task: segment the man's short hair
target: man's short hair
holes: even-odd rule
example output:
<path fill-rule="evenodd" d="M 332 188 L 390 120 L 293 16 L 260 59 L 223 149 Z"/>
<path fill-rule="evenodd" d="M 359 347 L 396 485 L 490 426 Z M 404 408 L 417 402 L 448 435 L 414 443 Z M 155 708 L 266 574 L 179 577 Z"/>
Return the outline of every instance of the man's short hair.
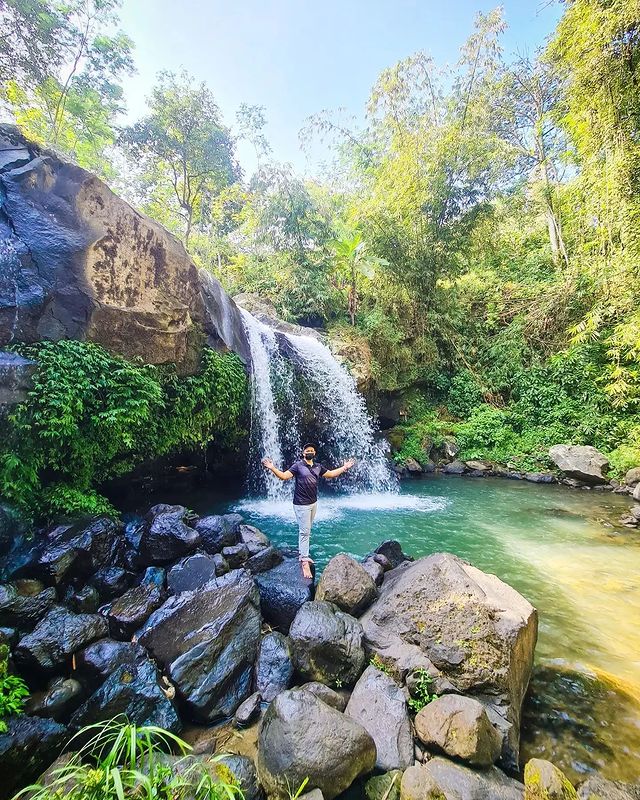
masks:
<path fill-rule="evenodd" d="M 315 452 L 316 448 L 315 445 L 311 443 L 306 443 L 308 444 L 304 444 L 303 449 L 302 447 L 303 451 L 309 448 L 313 449 Z"/>

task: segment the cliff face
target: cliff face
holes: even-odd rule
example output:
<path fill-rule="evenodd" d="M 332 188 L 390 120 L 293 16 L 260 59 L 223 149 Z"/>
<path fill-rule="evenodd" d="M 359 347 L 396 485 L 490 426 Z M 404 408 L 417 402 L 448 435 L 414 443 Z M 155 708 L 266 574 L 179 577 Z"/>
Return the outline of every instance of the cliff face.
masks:
<path fill-rule="evenodd" d="M 139 357 L 149 364 L 175 363 L 182 374 L 195 371 L 203 342 L 219 350 L 232 350 L 248 362 L 249 350 L 239 311 L 217 281 L 194 265 L 181 243 L 161 226 L 132 208 L 94 175 L 29 142 L 12 126 L 0 126 L 0 348 L 13 341 L 35 342 L 44 339 L 87 339 L 127 358 Z"/>

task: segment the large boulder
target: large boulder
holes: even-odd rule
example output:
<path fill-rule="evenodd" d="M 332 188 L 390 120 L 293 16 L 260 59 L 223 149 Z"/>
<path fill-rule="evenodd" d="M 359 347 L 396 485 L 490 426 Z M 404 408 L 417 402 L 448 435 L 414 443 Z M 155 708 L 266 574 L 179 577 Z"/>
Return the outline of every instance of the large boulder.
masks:
<path fill-rule="evenodd" d="M 44 587 L 40 581 L 34 580 L 22 579 L 6 585 L 0 585 L 0 626 L 15 627 L 24 631 L 31 630 L 42 618 L 56 601 L 56 590 L 52 587 Z"/>
<path fill-rule="evenodd" d="M 82 684 L 74 678 L 65 678 L 58 676 L 50 681 L 45 692 L 37 694 L 31 697 L 26 706 L 27 712 L 36 716 L 49 717 L 60 722 L 66 721 L 70 715 L 80 704 L 84 696 L 84 690 Z"/>
<path fill-rule="evenodd" d="M 185 591 L 192 591 L 200 588 L 216 576 L 216 564 L 213 556 L 203 553 L 196 553 L 187 557 L 176 564 L 167 573 L 167 585 L 170 593 L 175 594 Z"/>
<path fill-rule="evenodd" d="M 343 690 L 337 691 L 333 689 L 325 684 L 318 681 L 310 681 L 299 687 L 312 694 L 325 703 L 341 712 L 344 712 L 349 698 L 348 690 Z"/>
<path fill-rule="evenodd" d="M 484 707 L 480 702 L 472 698 L 458 695 L 445 695 L 432 701 L 420 710 L 415 719 L 415 727 L 418 738 L 430 749 L 435 748 L 444 752 L 449 756 L 463 760 L 474 766 L 483 767 L 493 765 L 501 754 L 502 737 L 490 722 Z"/>
<path fill-rule="evenodd" d="M 14 715 L 7 719 L 7 731 L 0 734 L 0 763 L 2 767 L 2 780 L 0 784 L 0 798 L 9 798 L 16 791 L 35 780 L 38 776 L 56 757 L 68 737 L 66 728 L 53 720 L 25 715 Z"/>
<path fill-rule="evenodd" d="M 38 624 L 33 631 L 22 638 L 14 651 L 16 662 L 21 669 L 35 671 L 42 674 L 51 674 L 64 666 L 67 660 L 76 652 L 92 642 L 107 635 L 108 627 L 106 620 L 101 616 L 93 614 L 75 614 L 60 606 L 54 606 Z"/>
<path fill-rule="evenodd" d="M 490 767 L 480 771 L 474 770 L 440 757 L 435 757 L 419 768 L 426 771 L 445 800 L 523 800 L 524 788 L 520 782 L 509 777 L 497 767 Z M 439 800 L 433 794 L 426 797 L 432 800 Z"/>
<path fill-rule="evenodd" d="M 158 587 L 152 584 L 141 584 L 130 589 L 111 604 L 106 615 L 108 620 L 111 636 L 116 639 L 130 640 L 132 636 L 144 623 L 148 618 L 162 603 L 164 594 Z"/>
<path fill-rule="evenodd" d="M 639 800 L 640 796 L 640 781 L 633 784 L 629 784 L 618 781 L 613 781 L 596 774 L 592 774 L 579 786 L 578 793 L 578 797 L 582 800 Z"/>
<path fill-rule="evenodd" d="M 195 550 L 200 541 L 200 534 L 184 522 L 185 510 L 178 506 L 175 510 L 169 510 L 154 515 L 151 521 L 145 521 L 140 532 L 139 557 L 139 563 L 144 566 L 153 565 L 165 565 Z"/>
<path fill-rule="evenodd" d="M 93 689 L 97 688 L 102 683 L 121 666 L 131 667 L 138 662 L 144 660 L 147 655 L 141 646 L 129 642 L 115 641 L 106 637 L 91 644 L 76 655 L 76 669 L 78 675 L 86 685 Z"/>
<path fill-rule="evenodd" d="M 73 728 L 80 728 L 100 720 L 109 720 L 123 714 L 132 723 L 139 725 L 154 725 L 173 732 L 179 732 L 182 726 L 174 706 L 158 684 L 158 674 L 154 665 L 147 658 L 133 663 L 119 666 L 106 680 L 71 717 L 70 724 Z"/>
<path fill-rule="evenodd" d="M 520 713 L 523 699 L 530 677 L 537 634 L 537 613 L 528 601 L 495 576 L 486 574 L 453 555 L 436 554 L 399 567 L 387 573 L 378 598 L 361 619 L 367 647 L 392 669 L 400 680 L 415 670 L 425 670 L 434 677 L 434 689 L 475 695 L 505 720 L 502 762 L 505 766 L 516 767 L 518 759 Z"/>
<path fill-rule="evenodd" d="M 221 552 L 224 547 L 236 545 L 240 539 L 240 526 L 242 522 L 242 517 L 236 513 L 226 515 L 213 515 L 202 518 L 198 521 L 195 527 L 201 538 L 201 545 L 206 552 L 212 554 Z"/>
<path fill-rule="evenodd" d="M 607 483 L 607 479 L 603 473 L 607 471 L 609 464 L 608 459 L 594 447 L 588 446 L 558 444 L 549 449 L 549 456 L 559 469 L 569 477 L 594 485 Z"/>
<path fill-rule="evenodd" d="M 270 702 L 282 691 L 289 688 L 294 670 L 290 639 L 277 631 L 273 631 L 265 635 L 261 640 L 255 670 L 255 687 L 265 702 Z"/>
<path fill-rule="evenodd" d="M 361 564 L 347 554 L 341 553 L 332 558 L 325 568 L 318 584 L 315 596 L 316 600 L 325 600 L 335 604 L 342 610 L 354 616 L 359 616 L 375 599 L 377 595 L 377 589 L 373 579 Z"/>
<path fill-rule="evenodd" d="M 163 227 L 126 204 L 95 176 L 26 140 L 13 126 L 1 126 L 0 141 L 3 150 L 20 148 L 27 156 L 23 160 L 0 164 L 0 180 L 3 192 L 2 240 L 16 256 L 13 270 L 0 271 L 0 297 L 7 298 L 0 308 L 0 344 L 15 340 L 31 342 L 43 339 L 80 339 L 94 341 L 127 358 L 141 357 L 146 363 L 176 363 L 182 373 L 196 370 L 204 334 L 209 345 L 220 350 L 234 350 L 248 362 L 249 351 L 240 313 L 213 276 L 196 268 L 181 243 Z"/>
<path fill-rule="evenodd" d="M 363 726 L 374 740 L 377 751 L 376 767 L 382 770 L 405 769 L 414 763 L 414 746 L 411 725 L 404 693 L 391 677 L 370 665 L 356 683 L 346 708 L 345 713 Z"/>
<path fill-rule="evenodd" d="M 304 678 L 338 686 L 354 684 L 364 669 L 365 661 L 365 652 L 363 646 L 363 630 L 358 620 L 343 612 L 336 605 L 323 601 L 311 601 L 304 604 L 297 614 L 291 627 L 290 632 L 296 670 Z"/>
<path fill-rule="evenodd" d="M 83 522 L 56 526 L 46 533 L 38 563 L 38 569 L 44 579 L 56 585 L 78 579 L 83 579 L 102 569 L 120 567 L 123 555 L 122 523 L 107 517 L 99 517 L 87 523 Z"/>
<path fill-rule="evenodd" d="M 366 774 L 374 768 L 376 759 L 375 743 L 365 729 L 355 721 L 337 711 L 301 688 L 283 692 L 272 702 L 266 712 L 261 725 L 258 744 L 258 776 L 269 797 L 287 799 L 308 777 L 307 790 L 320 789 L 326 800 L 331 800 L 349 787 L 358 776 Z"/>
<path fill-rule="evenodd" d="M 255 580 L 259 590 L 261 609 L 266 622 L 283 633 L 287 633 L 298 611 L 304 603 L 313 598 L 313 580 L 303 578 L 297 553 L 290 551 L 284 551 L 282 562 L 272 568 L 255 575 Z"/>
<path fill-rule="evenodd" d="M 251 691 L 253 668 L 259 644 L 261 621 L 258 592 L 250 575 L 241 569 L 211 581 L 196 591 L 182 593 L 172 597 L 151 616 L 138 636 L 139 641 L 165 669 L 187 711 L 196 721 L 209 722 L 231 715 Z"/>

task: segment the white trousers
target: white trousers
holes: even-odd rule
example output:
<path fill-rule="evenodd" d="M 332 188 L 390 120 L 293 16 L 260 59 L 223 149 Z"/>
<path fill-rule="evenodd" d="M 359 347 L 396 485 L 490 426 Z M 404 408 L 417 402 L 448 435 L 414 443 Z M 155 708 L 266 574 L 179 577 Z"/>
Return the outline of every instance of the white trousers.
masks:
<path fill-rule="evenodd" d="M 317 502 L 309 505 L 295 505 L 293 506 L 299 530 L 299 554 L 300 558 L 308 558 L 309 554 L 311 527 L 316 515 L 317 507 Z"/>

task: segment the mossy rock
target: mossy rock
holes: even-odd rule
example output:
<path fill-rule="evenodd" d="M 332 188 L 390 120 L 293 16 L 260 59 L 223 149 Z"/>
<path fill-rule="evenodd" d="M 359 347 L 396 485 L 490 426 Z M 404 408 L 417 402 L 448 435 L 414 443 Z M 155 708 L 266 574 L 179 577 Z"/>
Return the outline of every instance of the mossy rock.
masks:
<path fill-rule="evenodd" d="M 392 770 L 383 774 L 374 776 L 367 780 L 365 786 L 365 793 L 368 800 L 400 800 L 400 793 L 401 781 L 403 773 L 402 770 Z"/>
<path fill-rule="evenodd" d="M 560 769 L 550 762 L 546 760 L 534 758 L 528 761 L 524 770 L 525 800 L 577 800 L 578 796 L 576 790 Z"/>

